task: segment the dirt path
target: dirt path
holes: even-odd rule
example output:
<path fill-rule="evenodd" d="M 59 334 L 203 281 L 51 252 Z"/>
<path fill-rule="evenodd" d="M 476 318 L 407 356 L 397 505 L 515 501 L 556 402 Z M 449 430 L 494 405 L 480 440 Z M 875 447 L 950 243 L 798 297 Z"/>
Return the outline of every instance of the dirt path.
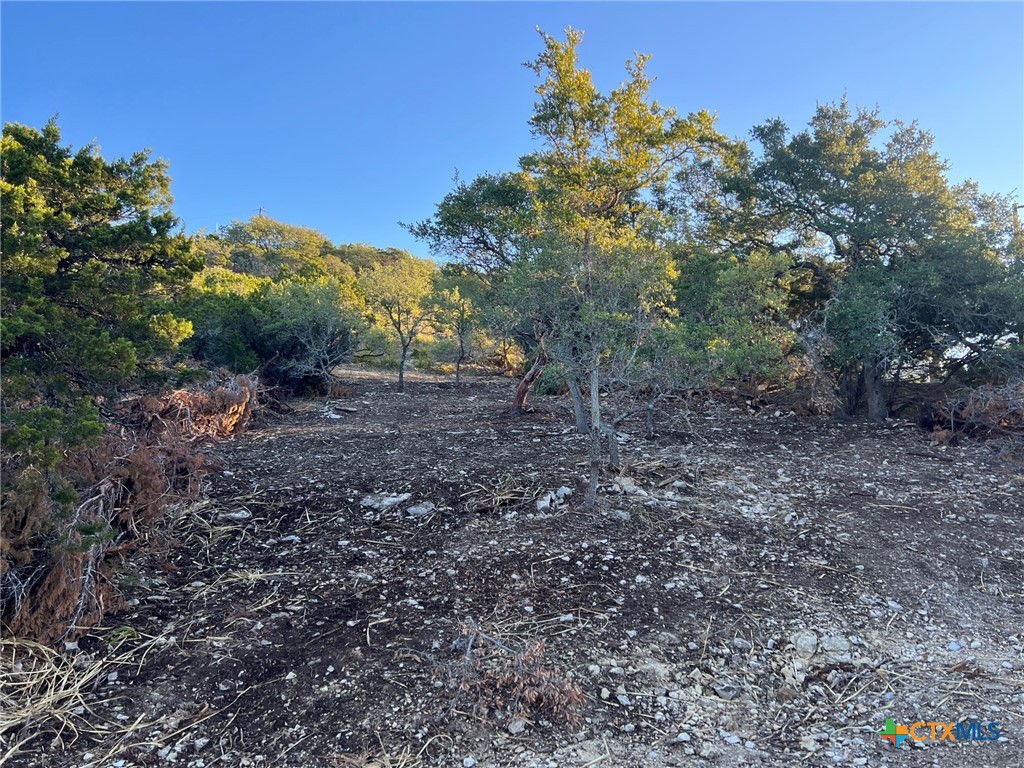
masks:
<path fill-rule="evenodd" d="M 379 377 L 361 376 L 332 407 L 306 401 L 287 417 L 213 448 L 209 497 L 183 514 L 176 545 L 130 588 L 134 606 L 113 625 L 146 653 L 90 693 L 88 721 L 125 724 L 103 737 L 48 736 L 10 764 L 40 766 L 332 766 L 355 765 L 506 766 L 869 765 L 1024 766 L 1024 479 L 1019 469 L 998 463 L 984 445 L 935 448 L 914 427 L 843 424 L 713 406 L 686 419 L 667 417 L 655 441 L 623 435 L 627 475 L 603 489 L 598 510 L 583 512 L 573 504 L 583 489 L 584 449 L 562 400 L 539 398 L 536 413 L 513 421 L 500 416 L 512 386 L 507 379 L 475 379 L 465 388 L 415 375 L 405 396 Z M 899 750 L 878 735 L 888 717 L 899 723 L 976 720 L 999 723 L 999 741 L 907 741 Z M 83 651 L 101 658 L 105 644 L 95 637 L 81 642 Z"/>

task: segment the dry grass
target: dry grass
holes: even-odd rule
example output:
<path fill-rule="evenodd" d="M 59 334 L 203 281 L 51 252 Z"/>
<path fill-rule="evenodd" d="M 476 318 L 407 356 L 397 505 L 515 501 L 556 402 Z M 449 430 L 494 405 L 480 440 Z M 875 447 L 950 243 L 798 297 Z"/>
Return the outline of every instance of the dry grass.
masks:
<path fill-rule="evenodd" d="M 435 736 L 428 740 L 416 753 L 408 744 L 396 753 L 388 751 L 378 733 L 379 750 L 371 752 L 366 750 L 358 755 L 346 755 L 336 754 L 331 756 L 332 763 L 339 768 L 423 768 L 426 764 L 423 759 L 435 741 L 442 739 L 450 741 L 449 737 L 441 735 Z"/>
<path fill-rule="evenodd" d="M 466 512 L 494 512 L 505 507 L 511 507 L 530 502 L 537 498 L 541 494 L 541 489 L 524 484 L 521 479 L 510 473 L 501 477 L 492 485 L 476 483 L 466 492 L 462 494 Z"/>
<path fill-rule="evenodd" d="M 69 734 L 72 740 L 84 732 L 95 735 L 108 736 L 138 729 L 138 722 L 127 727 L 125 723 L 105 724 L 90 716 L 88 726 L 84 717 L 92 714 L 86 700 L 95 701 L 94 691 L 102 676 L 112 671 L 112 667 L 141 664 L 154 642 L 150 640 L 125 652 L 118 652 L 124 644 L 123 638 L 105 658 L 93 659 L 83 654 L 65 655 L 37 642 L 19 639 L 2 639 L 0 643 L 0 735 L 20 739 L 0 759 L 0 765 L 18 754 L 22 746 L 43 733 L 55 733 L 57 739 L 63 741 L 64 735 Z"/>
<path fill-rule="evenodd" d="M 95 681 L 107 666 L 104 661 L 93 661 L 82 665 L 76 664 L 73 657 L 62 655 L 44 645 L 27 640 L 3 639 L 0 643 L 0 734 L 34 723 L 39 724 L 52 719 L 60 728 L 75 731 L 76 714 L 85 708 L 85 689 Z"/>

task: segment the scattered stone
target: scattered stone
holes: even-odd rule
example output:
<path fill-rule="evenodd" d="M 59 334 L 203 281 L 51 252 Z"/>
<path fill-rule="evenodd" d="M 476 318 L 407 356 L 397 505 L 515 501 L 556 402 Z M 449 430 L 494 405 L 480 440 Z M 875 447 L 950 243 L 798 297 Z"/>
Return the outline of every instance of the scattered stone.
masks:
<path fill-rule="evenodd" d="M 369 495 L 363 498 L 360 503 L 361 506 L 371 508 L 378 511 L 386 511 L 410 499 L 413 494 L 409 493 L 396 494 L 394 493 L 380 493 Z"/>
<path fill-rule="evenodd" d="M 721 750 L 707 741 L 701 747 L 699 754 L 700 757 L 706 760 L 713 760 L 717 758 L 721 755 Z"/>
<path fill-rule="evenodd" d="M 816 654 L 818 646 L 818 639 L 816 634 L 811 631 L 801 631 L 793 635 L 791 639 L 798 657 L 808 659 Z"/>
<path fill-rule="evenodd" d="M 582 723 L 552 739 L 558 724 L 544 711 L 504 715 L 491 709 L 485 737 L 469 718 L 445 747 L 447 766 L 901 765 L 908 749 L 892 750 L 875 736 L 890 711 L 927 714 L 933 682 L 970 653 L 976 655 L 958 679 L 965 692 L 984 697 L 975 715 L 998 721 L 1024 700 L 1012 689 L 1013 670 L 1021 668 L 1024 634 L 992 631 L 969 598 L 977 598 L 977 573 L 956 583 L 919 582 L 929 569 L 901 568 L 925 557 L 946 572 L 960 574 L 971 557 L 956 549 L 987 502 L 1002 516 L 1020 488 L 1000 471 L 990 478 L 971 447 L 957 448 L 954 474 L 969 489 L 963 493 L 926 461 L 903 461 L 901 449 L 921 438 L 911 425 L 879 435 L 855 424 L 821 428 L 787 420 L 784 434 L 766 435 L 762 418 L 752 447 L 724 412 L 708 414 L 708 432 L 695 411 L 695 432 L 709 435 L 711 443 L 636 442 L 629 447 L 635 479 L 621 478 L 618 514 L 611 496 L 605 516 L 569 516 L 556 527 L 532 509 L 537 498 L 511 503 L 489 515 L 437 514 L 427 531 L 414 518 L 460 506 L 456 485 L 481 482 L 487 489 L 493 464 L 476 463 L 492 441 L 510 468 L 506 432 L 537 442 L 528 464 L 515 466 L 522 494 L 537 488 L 559 510 L 572 491 L 560 481 L 582 483 L 574 435 L 560 439 L 548 422 L 492 426 L 488 420 L 448 425 L 458 437 L 427 454 L 372 439 L 363 448 L 350 428 L 363 416 L 316 426 L 315 457 L 286 433 L 225 442 L 213 450 L 238 453 L 241 479 L 229 484 L 215 473 L 210 482 L 267 494 L 237 519 L 258 518 L 259 528 L 218 551 L 236 553 L 235 559 L 158 575 L 145 591 L 191 587 L 160 608 L 155 628 L 181 634 L 195 612 L 278 598 L 280 604 L 252 611 L 229 639 L 211 621 L 195 625 L 210 644 L 184 643 L 180 654 L 173 640 L 150 656 L 158 661 L 138 708 L 127 698 L 102 706 L 104 715 L 131 723 L 148 707 L 167 707 L 162 744 L 173 745 L 160 760 L 157 744 L 147 748 L 151 764 L 200 768 L 215 761 L 194 736 L 175 742 L 163 737 L 189 721 L 163 698 L 168 679 L 159 665 L 192 654 L 180 673 L 192 697 L 226 703 L 253 683 L 251 660 L 267 657 L 284 668 L 286 684 L 268 698 L 269 710 L 302 712 L 310 699 L 335 698 L 346 720 L 324 722 L 282 718 L 282 731 L 264 717 L 238 722 L 253 740 L 246 756 L 226 751 L 219 763 L 259 766 L 295 743 L 294 764 L 313 764 L 316 742 L 353 741 L 380 727 L 385 750 L 424 743 L 430 735 L 417 707 L 451 700 L 448 682 L 433 678 L 426 658 L 462 663 L 467 646 L 447 651 L 462 615 L 483 619 L 491 606 L 492 586 L 498 584 L 502 619 L 524 619 L 559 640 L 551 644 L 544 664 L 561 669 L 602 705 L 584 707 Z M 880 506 L 921 506 L 920 488 L 949 525 L 915 549 L 894 549 L 861 540 L 857 517 L 831 513 L 864 507 L 860 498 L 844 500 L 846 491 L 869 480 Z M 376 437 L 394 415 L 390 393 L 360 411 Z M 994 539 L 992 563 L 1017 562 L 1020 539 Z M 386 660 L 383 680 L 410 679 L 426 697 L 405 689 L 380 697 L 380 669 L 372 666 Z M 639 505 L 652 499 L 667 500 L 673 484 L 679 490 L 677 517 Z M 239 506 L 225 497 L 201 512 L 209 523 Z M 275 446 L 276 465 L 248 464 L 254 447 Z M 902 669 L 901 683 L 891 692 L 877 682 L 877 675 Z M 847 449 L 847 433 L 860 451 L 884 439 L 883 450 L 856 458 Z M 267 574 L 249 584 L 224 583 L 229 573 Z M 338 611 L 336 595 L 357 590 L 358 603 Z M 365 494 L 353 489 L 397 487 L 413 493 Z M 920 607 L 906 609 L 885 596 L 887 588 Z M 516 649 L 523 647 L 516 633 L 494 635 Z M 503 655 L 480 639 L 472 653 Z M 407 646 L 422 657 L 373 651 Z M 772 724 L 790 723 L 783 740 L 773 737 Z M 734 496 L 715 479 L 737 477 Z M 929 751 L 927 765 L 942 763 L 945 751 Z M 348 451 L 361 460 L 358 472 L 348 471 Z M 606 610 L 608 621 L 593 621 L 591 606 Z M 839 576 L 830 567 L 856 560 Z"/>
<path fill-rule="evenodd" d="M 407 509 L 408 514 L 413 517 L 424 517 L 430 515 L 436 510 L 436 506 L 433 502 L 425 501 L 412 506 Z"/>
<path fill-rule="evenodd" d="M 787 704 L 799 697 L 799 693 L 794 688 L 787 686 L 783 686 L 776 691 L 776 699 L 783 704 Z"/>
<path fill-rule="evenodd" d="M 730 701 L 735 699 L 740 695 L 741 691 L 740 687 L 735 682 L 728 680 L 715 681 L 712 685 L 712 688 L 719 697 Z"/>
<path fill-rule="evenodd" d="M 636 484 L 630 477 L 620 476 L 614 479 L 614 484 L 620 488 L 623 494 L 644 497 L 650 496 L 648 492 Z"/>
<path fill-rule="evenodd" d="M 849 640 L 842 636 L 825 636 L 821 642 L 821 647 L 825 652 L 834 653 L 839 653 L 848 652 L 851 647 Z"/>
<path fill-rule="evenodd" d="M 814 752 L 819 750 L 821 746 L 815 735 L 809 734 L 802 737 L 799 742 L 802 749 L 808 752 Z"/>

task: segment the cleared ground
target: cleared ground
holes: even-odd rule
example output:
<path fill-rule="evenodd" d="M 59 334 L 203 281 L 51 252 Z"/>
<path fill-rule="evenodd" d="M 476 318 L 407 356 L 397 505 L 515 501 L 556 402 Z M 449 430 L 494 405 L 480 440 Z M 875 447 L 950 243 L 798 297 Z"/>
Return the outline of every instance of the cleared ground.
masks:
<path fill-rule="evenodd" d="M 294 412 L 211 448 L 207 497 L 180 511 L 173 538 L 128 582 L 132 609 L 79 644 L 78 667 L 117 657 L 81 694 L 85 707 L 57 735 L 47 717 L 7 737 L 10 765 L 53 766 L 342 766 L 347 765 L 514 766 L 861 765 L 1024 766 L 1024 475 L 984 444 L 936 447 L 912 425 L 843 423 L 708 404 L 688 416 L 668 406 L 653 441 L 627 426 L 621 445 L 628 465 L 619 479 L 608 478 L 595 511 L 580 510 L 586 452 L 562 398 L 536 398 L 534 414 L 514 419 L 502 416 L 515 382 L 477 377 L 458 390 L 446 379 L 414 375 L 401 396 L 385 376 L 354 373 L 342 400 L 297 403 Z M 899 750 L 878 735 L 887 718 L 908 726 L 917 721 L 996 721 L 1003 738 L 993 742 L 907 741 Z"/>

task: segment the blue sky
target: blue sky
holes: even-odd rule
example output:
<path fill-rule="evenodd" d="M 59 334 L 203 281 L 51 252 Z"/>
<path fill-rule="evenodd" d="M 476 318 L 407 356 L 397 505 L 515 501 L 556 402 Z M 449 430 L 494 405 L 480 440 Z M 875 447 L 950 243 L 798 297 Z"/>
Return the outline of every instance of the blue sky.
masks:
<path fill-rule="evenodd" d="M 717 113 L 721 131 L 745 138 L 753 124 L 779 116 L 793 128 L 805 125 L 817 103 L 837 100 L 846 92 L 853 104 L 881 107 L 883 118 L 916 119 L 936 136 L 936 149 L 951 162 L 951 179 L 975 178 L 986 192 L 1024 193 L 1024 3 L 424 3 L 3 3 L 0 7 L 2 26 L 2 119 L 40 126 L 56 112 L 69 145 L 98 141 L 108 159 L 146 147 L 170 162 L 176 213 L 191 231 L 250 217 L 262 206 L 274 218 L 319 229 L 336 242 L 365 242 L 426 253 L 396 222 L 422 220 L 451 187 L 452 176 L 511 169 L 532 146 L 527 123 L 533 103 L 534 74 L 520 65 L 541 49 L 536 26 L 555 34 L 570 24 L 586 33 L 580 56 L 603 90 L 618 84 L 632 51 L 651 52 L 656 98 L 684 113 L 704 108 Z"/>

